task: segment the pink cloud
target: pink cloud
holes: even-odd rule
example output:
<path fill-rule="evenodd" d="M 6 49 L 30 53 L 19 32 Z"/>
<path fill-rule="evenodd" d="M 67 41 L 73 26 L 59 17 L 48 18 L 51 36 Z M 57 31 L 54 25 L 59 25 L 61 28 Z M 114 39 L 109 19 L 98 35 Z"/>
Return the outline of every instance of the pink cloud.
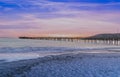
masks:
<path fill-rule="evenodd" d="M 12 37 L 12 36 L 16 37 L 21 36 L 33 36 L 50 35 L 75 35 L 84 36 L 96 34 L 101 33 L 107 33 L 116 32 L 116 30 L 120 29 L 120 25 L 119 27 L 120 21 L 119 23 L 120 17 L 120 11 L 106 10 L 99 11 L 99 9 L 97 10 L 81 10 L 68 8 L 71 6 L 75 6 L 75 4 L 67 4 L 63 10 L 60 5 L 64 5 L 64 3 L 59 3 L 58 5 L 53 3 L 49 3 L 51 4 L 45 4 L 42 6 L 46 7 L 50 6 L 53 7 L 53 4 L 58 10 L 59 11 L 55 11 L 47 13 L 21 13 L 15 14 L 15 16 L 13 18 L 9 16 L 9 17 L 11 18 L 7 18 L 8 16 L 2 16 L 4 19 L 1 18 L 0 21 L 0 35 L 1 37 L 6 36 Z M 83 6 L 95 7 L 96 6 L 103 6 L 99 4 L 93 4 L 95 5 L 89 4 L 82 4 L 80 5 L 76 5 L 76 7 Z M 104 4 L 104 6 L 116 5 L 113 3 L 109 4 Z M 38 3 L 34 5 L 42 5 Z M 17 18 L 14 18 L 15 17 Z"/>

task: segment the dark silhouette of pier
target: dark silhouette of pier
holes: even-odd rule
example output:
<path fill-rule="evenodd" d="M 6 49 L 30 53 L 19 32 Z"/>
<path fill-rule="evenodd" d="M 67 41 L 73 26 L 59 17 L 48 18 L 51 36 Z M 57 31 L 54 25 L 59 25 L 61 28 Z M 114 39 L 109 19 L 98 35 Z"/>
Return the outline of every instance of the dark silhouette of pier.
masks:
<path fill-rule="evenodd" d="M 79 37 L 18 37 L 21 39 L 33 39 L 46 40 L 50 40 L 63 41 L 70 41 L 81 40 L 83 38 Z"/>
<path fill-rule="evenodd" d="M 116 34 L 118 35 L 113 34 L 115 35 L 111 34 L 113 35 L 103 34 L 99 34 L 101 35 L 97 35 L 89 37 L 84 38 L 78 37 L 18 37 L 21 39 L 33 39 L 44 40 L 48 40 L 61 41 L 65 41 L 74 42 L 78 42 L 83 41 L 81 42 L 87 43 L 100 44 L 113 45 L 120 45 L 120 35 Z"/>

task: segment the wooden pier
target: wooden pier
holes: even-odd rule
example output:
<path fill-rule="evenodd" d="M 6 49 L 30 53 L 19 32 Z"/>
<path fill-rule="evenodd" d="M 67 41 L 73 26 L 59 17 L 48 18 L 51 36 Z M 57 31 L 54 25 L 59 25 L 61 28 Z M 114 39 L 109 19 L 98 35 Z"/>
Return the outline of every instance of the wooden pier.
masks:
<path fill-rule="evenodd" d="M 33 39 L 46 40 L 50 40 L 63 41 L 74 41 L 77 40 L 75 41 L 80 40 L 83 38 L 79 37 L 18 37 L 21 39 Z"/>
<path fill-rule="evenodd" d="M 81 41 L 85 43 L 91 43 L 96 44 L 100 44 L 113 45 L 120 45 L 120 38 L 115 38 L 117 39 L 113 38 L 109 38 L 105 39 L 106 38 L 102 39 L 104 38 L 88 38 L 74 37 L 18 37 L 21 39 L 32 39 L 45 40 L 50 40 L 59 41 L 63 41 L 76 42 L 81 42 Z"/>

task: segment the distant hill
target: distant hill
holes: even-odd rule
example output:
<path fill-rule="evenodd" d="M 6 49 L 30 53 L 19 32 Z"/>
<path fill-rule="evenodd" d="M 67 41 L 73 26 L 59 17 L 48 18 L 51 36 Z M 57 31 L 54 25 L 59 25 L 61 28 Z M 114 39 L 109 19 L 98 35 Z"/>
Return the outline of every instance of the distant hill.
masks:
<path fill-rule="evenodd" d="M 115 40 L 120 40 L 120 33 L 116 33 L 112 34 L 99 34 L 89 37 L 83 39 L 92 39 L 105 40 L 109 40 L 107 39 L 112 40 L 114 39 Z"/>

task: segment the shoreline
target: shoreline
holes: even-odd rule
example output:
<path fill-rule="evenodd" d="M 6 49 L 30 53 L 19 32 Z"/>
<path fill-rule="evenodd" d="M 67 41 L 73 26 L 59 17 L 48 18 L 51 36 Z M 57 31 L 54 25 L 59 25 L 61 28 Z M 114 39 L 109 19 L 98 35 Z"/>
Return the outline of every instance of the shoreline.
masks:
<path fill-rule="evenodd" d="M 47 52 L 41 51 L 43 52 L 39 51 L 35 52 L 34 51 L 30 52 L 11 52 L 13 53 L 10 52 L 0 53 L 0 60 L 5 60 L 3 61 L 9 62 L 23 60 L 33 59 L 49 56 L 54 56 L 68 54 L 116 54 L 114 53 L 119 54 L 120 53 L 119 49 L 120 50 L 119 46 L 118 49 L 114 48 L 109 49 L 111 48 L 105 48 L 101 49 L 103 48 L 97 49 L 80 49 L 79 51 L 79 49 L 75 51 L 76 50 L 72 51 L 52 51 L 54 52 L 48 51 Z"/>

